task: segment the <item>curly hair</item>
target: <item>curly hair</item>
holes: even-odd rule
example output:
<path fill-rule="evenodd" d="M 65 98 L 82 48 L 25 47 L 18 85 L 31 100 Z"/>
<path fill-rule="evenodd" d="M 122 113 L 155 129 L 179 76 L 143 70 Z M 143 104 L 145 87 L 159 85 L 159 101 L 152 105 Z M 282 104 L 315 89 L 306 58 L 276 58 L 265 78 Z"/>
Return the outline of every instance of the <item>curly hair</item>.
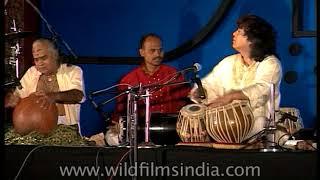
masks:
<path fill-rule="evenodd" d="M 240 17 L 237 21 L 237 25 L 239 29 L 243 29 L 248 39 L 251 43 L 250 48 L 251 48 L 250 57 L 259 62 L 263 61 L 267 56 L 272 55 L 276 55 L 276 33 L 271 24 L 268 23 L 268 22 L 261 18 L 255 15 L 247 15 Z"/>

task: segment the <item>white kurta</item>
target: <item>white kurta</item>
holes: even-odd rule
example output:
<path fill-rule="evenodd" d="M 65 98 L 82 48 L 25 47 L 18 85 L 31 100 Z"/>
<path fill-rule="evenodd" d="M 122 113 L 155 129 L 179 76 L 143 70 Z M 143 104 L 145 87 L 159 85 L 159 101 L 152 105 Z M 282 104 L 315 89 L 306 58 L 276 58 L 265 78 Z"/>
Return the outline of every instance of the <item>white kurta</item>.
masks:
<path fill-rule="evenodd" d="M 204 88 L 207 93 L 207 101 L 214 100 L 217 96 L 221 96 L 235 90 L 241 90 L 249 99 L 255 120 L 254 128 L 250 136 L 261 130 L 264 126 L 265 119 L 270 117 L 270 90 L 271 84 L 274 84 L 275 92 L 275 109 L 279 109 L 280 99 L 280 91 L 279 91 L 282 74 L 282 69 L 279 60 L 274 56 L 268 56 L 261 62 L 256 62 L 247 67 L 243 62 L 240 54 L 235 54 L 225 58 L 215 66 L 211 72 L 201 80 Z"/>
<path fill-rule="evenodd" d="M 68 66 L 65 64 L 61 64 L 58 70 L 57 75 L 57 80 L 59 87 L 60 91 L 65 91 L 75 89 L 81 90 L 85 96 L 84 84 L 83 81 L 83 75 L 82 71 L 80 67 L 74 65 Z M 33 65 L 27 71 L 21 79 L 20 82 L 22 86 L 22 89 L 16 89 L 15 93 L 21 98 L 28 97 L 31 93 L 36 92 L 37 84 L 41 74 Z M 66 116 L 63 124 L 69 125 L 78 124 L 80 116 L 80 104 L 64 104 L 64 107 Z M 84 96 L 81 102 L 86 101 Z"/>

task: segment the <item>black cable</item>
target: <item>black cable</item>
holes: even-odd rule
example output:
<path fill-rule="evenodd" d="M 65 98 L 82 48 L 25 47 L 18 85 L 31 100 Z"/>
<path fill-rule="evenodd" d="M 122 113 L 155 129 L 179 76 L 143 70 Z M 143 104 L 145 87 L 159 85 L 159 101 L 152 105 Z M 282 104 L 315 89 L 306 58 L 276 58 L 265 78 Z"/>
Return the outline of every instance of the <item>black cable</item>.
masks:
<path fill-rule="evenodd" d="M 42 146 L 37 146 L 30 151 L 24 160 L 21 166 L 20 167 L 20 168 L 14 179 L 15 180 L 17 180 L 20 174 L 25 166 L 25 165 L 27 161 L 30 156 L 34 151 L 43 147 L 50 147 L 47 145 L 40 145 Z"/>
<path fill-rule="evenodd" d="M 287 148 L 285 147 L 280 144 L 280 140 L 286 136 L 289 136 L 288 140 L 292 135 L 288 134 L 290 133 L 286 133 L 281 136 L 279 138 L 277 142 L 277 146 L 281 148 L 282 149 L 293 150 L 289 148 Z"/>
<path fill-rule="evenodd" d="M 311 146 L 314 150 L 318 151 L 319 150 L 306 140 L 304 140 L 304 142 Z"/>
<path fill-rule="evenodd" d="M 122 155 L 120 159 L 117 163 L 116 166 L 116 170 L 120 165 L 120 164 L 127 155 L 131 152 L 132 148 L 128 148 L 130 149 L 128 150 Z M 113 175 L 108 179 L 111 180 L 112 180 L 113 176 Z"/>
<path fill-rule="evenodd" d="M 99 155 L 101 150 L 105 148 L 104 147 L 100 147 L 97 152 L 95 160 L 95 165 L 96 169 L 100 168 L 98 167 L 99 163 L 98 159 L 99 161 Z M 98 175 L 98 180 L 100 180 L 100 175 Z"/>
<path fill-rule="evenodd" d="M 244 146 L 238 149 L 245 149 L 250 146 L 258 143 L 262 141 L 262 139 L 260 138 L 258 138 L 252 141 L 253 142 L 248 143 Z"/>

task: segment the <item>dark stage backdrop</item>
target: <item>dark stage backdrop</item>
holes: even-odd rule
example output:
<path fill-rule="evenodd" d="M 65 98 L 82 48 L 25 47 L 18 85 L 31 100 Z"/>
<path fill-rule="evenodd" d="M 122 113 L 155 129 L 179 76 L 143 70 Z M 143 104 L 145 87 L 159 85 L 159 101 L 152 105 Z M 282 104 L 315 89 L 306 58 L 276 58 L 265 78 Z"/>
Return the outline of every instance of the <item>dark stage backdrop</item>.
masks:
<path fill-rule="evenodd" d="M 193 38 L 200 30 L 204 28 L 218 8 L 222 1 L 203 0 L 199 1 L 187 0 L 141 0 L 137 1 L 127 0 L 92 0 L 88 1 L 82 0 L 47 0 L 41 2 L 41 10 L 48 21 L 61 36 L 70 46 L 78 56 L 111 57 L 130 57 L 137 56 L 138 41 L 141 35 L 150 32 L 154 32 L 162 36 L 165 52 L 171 51 L 183 43 Z M 199 72 L 202 77 L 210 71 L 222 58 L 235 52 L 231 47 L 231 34 L 236 29 L 235 21 L 241 14 L 253 13 L 264 18 L 273 24 L 278 33 L 277 49 L 283 68 L 283 79 L 281 87 L 281 106 L 299 108 L 306 127 L 313 127 L 316 119 L 316 83 L 315 78 L 316 62 L 315 37 L 301 37 L 295 36 L 292 28 L 293 0 L 263 0 L 259 1 L 247 0 L 236 0 L 213 32 L 197 46 L 187 53 L 166 63 L 181 69 L 196 62 L 202 63 L 203 69 Z M 105 88 L 116 84 L 119 79 L 137 65 L 109 64 L 106 59 L 106 64 L 80 64 L 84 71 L 85 83 L 87 93 L 96 90 Z M 104 129 L 104 124 L 100 117 L 88 101 L 82 105 L 81 116 L 82 133 L 87 136 L 98 132 Z M 314 1 L 302 1 L 302 14 L 300 31 L 310 31 L 315 30 L 315 10 Z M 115 103 L 111 103 L 105 107 L 104 111 L 111 112 Z M 49 34 L 46 27 L 42 25 L 42 34 Z M 108 99 L 108 95 L 101 100 Z"/>

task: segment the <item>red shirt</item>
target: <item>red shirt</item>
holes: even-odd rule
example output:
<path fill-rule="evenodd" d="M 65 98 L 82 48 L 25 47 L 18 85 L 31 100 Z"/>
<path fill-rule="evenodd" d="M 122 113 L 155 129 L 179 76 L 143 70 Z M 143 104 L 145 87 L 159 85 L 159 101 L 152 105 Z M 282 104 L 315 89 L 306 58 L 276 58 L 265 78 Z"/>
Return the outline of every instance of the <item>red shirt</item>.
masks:
<path fill-rule="evenodd" d="M 187 96 L 190 89 L 189 84 L 182 84 L 178 85 L 163 86 L 159 88 L 154 87 L 149 89 L 150 94 L 150 113 L 156 112 L 161 113 L 178 113 L 181 108 L 187 103 Z M 181 82 L 185 81 L 184 77 L 180 74 L 178 74 L 176 69 L 167 65 L 161 64 L 158 70 L 151 75 L 146 73 L 143 68 L 143 65 L 141 65 L 130 72 L 126 75 L 120 80 L 120 84 L 129 84 L 133 86 L 138 86 L 141 82 L 142 86 L 153 84 L 163 84 L 166 82 L 174 83 L 175 82 Z M 116 109 L 112 119 L 113 121 L 117 121 L 120 115 L 126 115 L 127 100 L 127 96 L 125 95 L 117 99 Z M 143 99 L 138 101 L 138 107 L 139 117 L 144 116 L 145 112 L 145 100 Z M 125 86 L 120 86 L 119 91 L 121 92 L 129 88 Z M 173 82 L 169 80 L 174 79 Z"/>

